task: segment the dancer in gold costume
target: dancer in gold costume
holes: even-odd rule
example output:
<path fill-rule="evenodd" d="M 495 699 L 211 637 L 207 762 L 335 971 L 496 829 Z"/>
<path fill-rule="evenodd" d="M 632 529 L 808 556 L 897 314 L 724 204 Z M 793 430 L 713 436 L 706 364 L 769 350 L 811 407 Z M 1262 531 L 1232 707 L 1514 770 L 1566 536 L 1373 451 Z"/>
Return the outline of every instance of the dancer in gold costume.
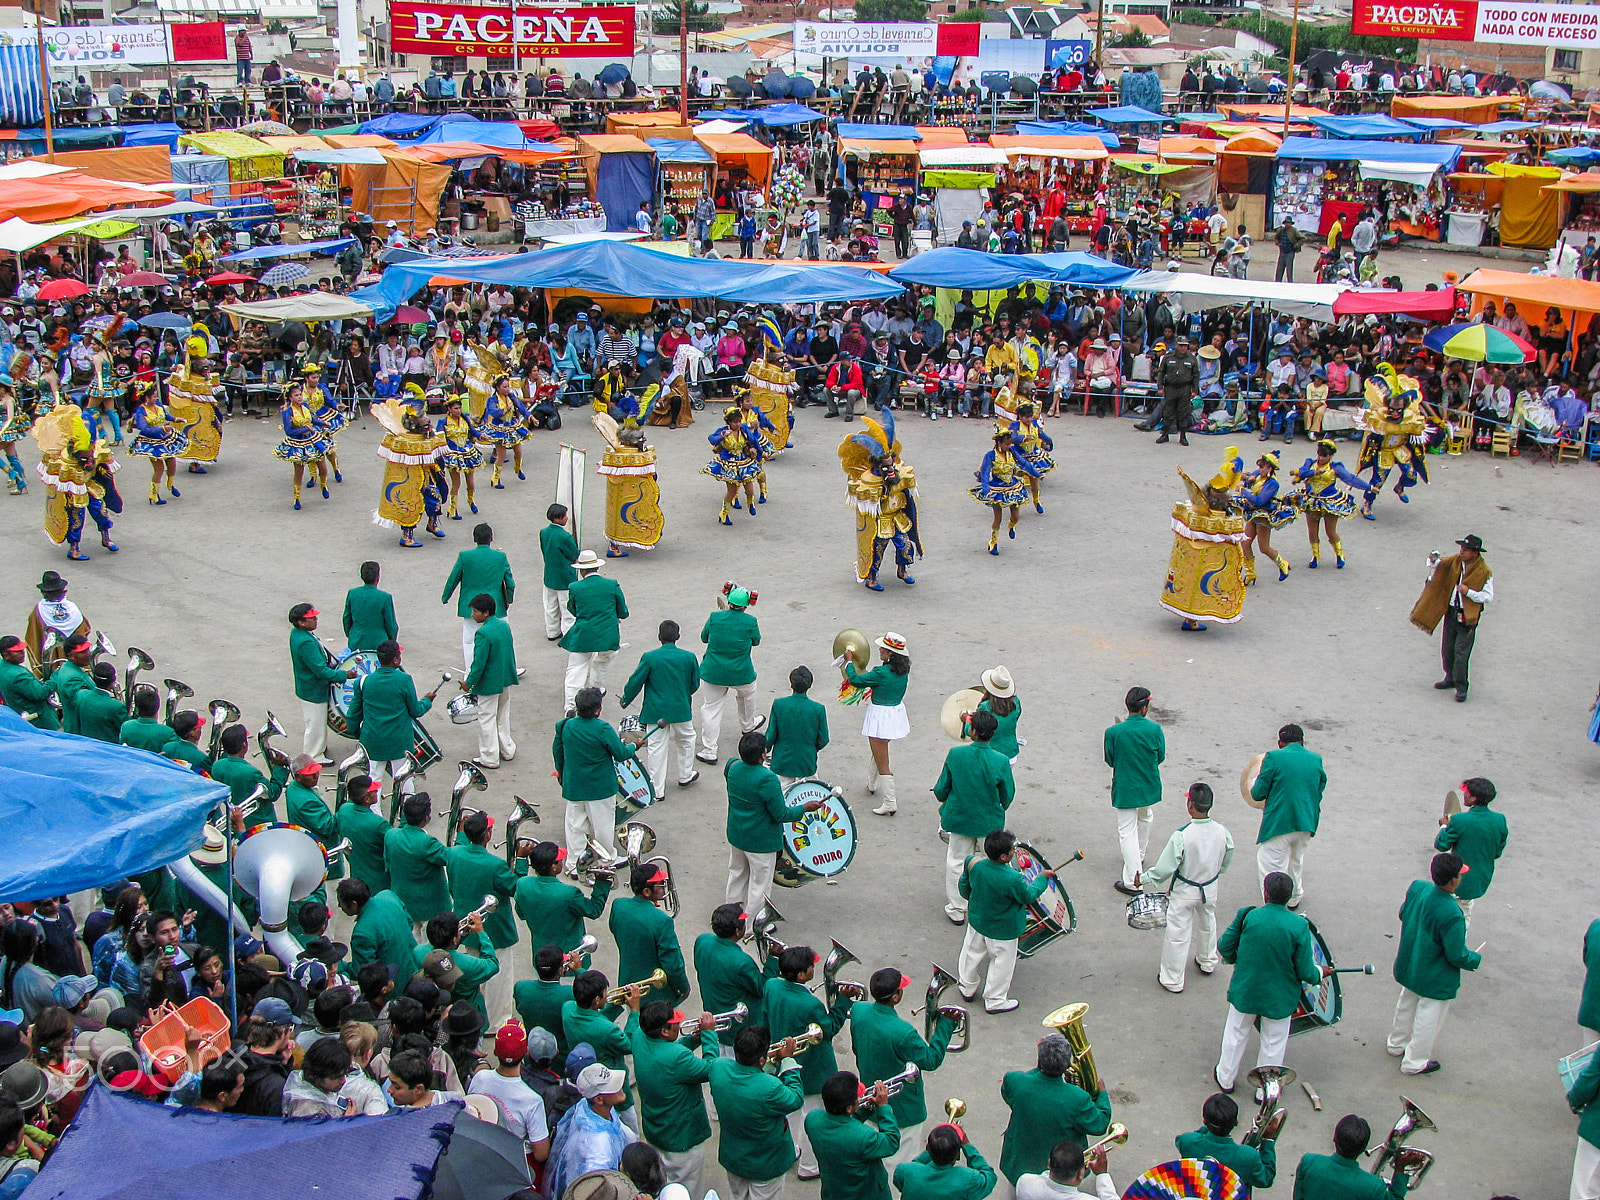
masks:
<path fill-rule="evenodd" d="M 886 405 L 881 411 L 881 422 L 863 417 L 864 430 L 842 440 L 838 453 L 847 478 L 847 502 L 857 513 L 857 578 L 868 590 L 883 591 L 878 576 L 886 550 L 893 545 L 897 577 L 908 586 L 916 583 L 908 568 L 923 553 L 918 516 L 916 483 L 913 469 L 901 461 L 901 445 L 896 437 L 893 410 Z"/>
<path fill-rule="evenodd" d="M 1218 493 L 1203 488 L 1179 468 L 1190 499 L 1174 506 L 1171 520 L 1174 536 L 1168 571 L 1159 601 L 1161 607 L 1184 618 L 1181 628 L 1185 631 L 1205 631 L 1204 619 L 1233 624 L 1241 618 L 1245 589 L 1241 572 L 1246 519 L 1213 506 Z M 1223 474 L 1230 474 L 1226 464 Z"/>
<path fill-rule="evenodd" d="M 1373 505 L 1391 470 L 1397 465 L 1401 471 L 1393 492 L 1403 504 L 1410 502 L 1404 490 L 1420 481 L 1428 482 L 1424 445 L 1427 423 L 1422 410 L 1419 383 L 1414 377 L 1398 374 L 1392 364 L 1382 363 L 1365 384 L 1366 406 L 1362 416 L 1362 424 L 1366 432 L 1357 466 L 1357 473 L 1370 471 L 1371 486 L 1361 507 L 1361 515 L 1368 520 L 1376 520 Z"/>
<path fill-rule="evenodd" d="M 35 421 L 31 431 L 42 456 L 37 471 L 47 490 L 43 529 L 55 544 L 67 544 L 69 558 L 81 562 L 89 557 L 79 549 L 86 512 L 100 530 L 102 546 L 109 552 L 117 552 L 119 547 L 109 539 L 113 523 L 107 513 L 121 513 L 122 503 L 113 478 L 119 467 L 107 440 L 93 436 L 77 404 L 60 405 Z"/>
<path fill-rule="evenodd" d="M 609 414 L 596 411 L 590 419 L 608 445 L 596 473 L 606 478 L 606 509 L 605 530 L 608 541 L 607 557 L 627 557 L 630 550 L 651 550 L 658 544 L 664 530 L 664 517 L 659 505 L 660 493 L 656 472 L 656 451 L 645 442 L 643 429 L 632 416 L 620 425 Z"/>
<path fill-rule="evenodd" d="M 400 528 L 402 548 L 415 548 L 421 545 L 414 537 L 414 529 L 426 514 L 428 532 L 437 537 L 446 536 L 438 527 L 444 492 L 437 461 L 446 436 L 431 429 L 425 418 L 406 408 L 397 399 L 391 398 L 385 402 L 372 404 L 369 409 L 386 431 L 376 454 L 386 463 L 379 503 L 373 517 L 374 523 L 387 528 Z"/>
<path fill-rule="evenodd" d="M 203 463 L 214 463 L 219 457 L 223 434 L 217 403 L 221 377 L 211 369 L 205 339 L 191 336 L 186 343 L 186 353 L 184 365 L 169 377 L 167 387 L 167 406 L 180 423 L 189 444 L 179 456 L 188 462 L 188 472 L 192 474 L 208 473 Z"/>

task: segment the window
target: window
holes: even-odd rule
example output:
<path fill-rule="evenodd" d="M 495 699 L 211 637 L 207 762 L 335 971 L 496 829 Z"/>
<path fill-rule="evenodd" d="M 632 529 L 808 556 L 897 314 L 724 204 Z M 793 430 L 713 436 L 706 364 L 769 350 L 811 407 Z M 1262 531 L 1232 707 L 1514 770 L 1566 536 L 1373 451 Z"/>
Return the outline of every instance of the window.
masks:
<path fill-rule="evenodd" d="M 1553 69 L 1559 71 L 1578 71 L 1580 67 L 1580 50 L 1563 49 L 1554 51 L 1553 62 Z"/>

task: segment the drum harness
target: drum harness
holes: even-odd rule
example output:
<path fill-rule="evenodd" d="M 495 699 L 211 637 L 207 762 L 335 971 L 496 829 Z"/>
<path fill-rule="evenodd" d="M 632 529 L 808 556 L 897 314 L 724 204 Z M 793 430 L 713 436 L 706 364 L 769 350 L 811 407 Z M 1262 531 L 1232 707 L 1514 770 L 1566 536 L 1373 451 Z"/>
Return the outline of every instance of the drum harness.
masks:
<path fill-rule="evenodd" d="M 1219 880 L 1223 871 L 1220 870 L 1208 880 L 1202 882 L 1193 880 L 1186 877 L 1179 871 L 1175 870 L 1167 890 L 1169 898 L 1176 882 L 1183 882 L 1198 889 L 1201 895 L 1202 905 L 1209 902 L 1205 889 Z M 1183 828 L 1187 829 L 1192 822 L 1186 824 Z"/>

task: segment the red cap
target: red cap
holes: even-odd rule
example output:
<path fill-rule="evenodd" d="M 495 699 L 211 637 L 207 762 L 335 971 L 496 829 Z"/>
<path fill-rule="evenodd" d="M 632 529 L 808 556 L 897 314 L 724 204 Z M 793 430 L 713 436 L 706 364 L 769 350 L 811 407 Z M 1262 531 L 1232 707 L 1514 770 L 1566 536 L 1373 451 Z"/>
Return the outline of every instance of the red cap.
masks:
<path fill-rule="evenodd" d="M 313 608 L 304 613 L 301 619 L 305 619 L 313 617 L 317 617 L 320 615 L 319 611 Z"/>
<path fill-rule="evenodd" d="M 866 1085 L 858 1080 L 857 1099 L 859 1100 L 865 1097 L 868 1092 Z"/>
<path fill-rule="evenodd" d="M 686 1017 L 682 1011 L 674 1010 L 667 1024 L 669 1026 L 676 1025 L 680 1025 L 685 1021 Z"/>
<path fill-rule="evenodd" d="M 1471 868 L 1463 862 L 1459 874 L 1464 875 L 1470 872 Z"/>
<path fill-rule="evenodd" d="M 205 717 L 197 715 L 197 720 L 196 729 L 203 728 L 207 722 Z"/>
<path fill-rule="evenodd" d="M 821 961 L 821 956 L 815 952 L 813 952 L 813 965 Z"/>
<path fill-rule="evenodd" d="M 899 987 L 902 991 L 912 986 L 912 981 L 911 977 L 902 974 L 900 980 Z"/>
<path fill-rule="evenodd" d="M 568 851 L 564 846 L 560 846 L 557 851 L 556 862 L 559 863 L 565 860 L 568 856 Z"/>
<path fill-rule="evenodd" d="M 652 885 L 658 883 L 662 883 L 667 881 L 669 877 L 664 868 L 658 867 L 655 872 L 647 882 Z"/>
<path fill-rule="evenodd" d="M 85 650 L 90 649 L 92 644 L 87 638 L 80 635 L 75 635 L 68 638 L 65 649 L 69 653 L 75 653 Z"/>
<path fill-rule="evenodd" d="M 509 1060 L 520 1059 L 525 1055 L 527 1048 L 527 1035 L 525 1029 L 519 1022 L 509 1021 L 498 1030 L 495 1036 L 494 1046 L 496 1057 Z"/>

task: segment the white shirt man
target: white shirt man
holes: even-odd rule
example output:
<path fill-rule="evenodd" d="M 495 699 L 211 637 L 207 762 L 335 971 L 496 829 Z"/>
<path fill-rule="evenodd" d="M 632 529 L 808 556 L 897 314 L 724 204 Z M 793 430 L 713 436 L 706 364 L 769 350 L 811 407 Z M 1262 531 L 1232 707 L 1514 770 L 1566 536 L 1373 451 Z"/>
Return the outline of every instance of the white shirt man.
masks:
<path fill-rule="evenodd" d="M 495 1054 L 499 1064 L 498 1069 L 477 1071 L 468 1085 L 468 1095 L 489 1095 L 500 1111 L 502 1123 L 515 1135 L 523 1139 L 525 1152 L 532 1152 L 536 1158 L 543 1157 L 536 1148 L 549 1137 L 545 1105 L 539 1094 L 521 1079 L 519 1067 L 527 1048 L 527 1032 L 513 1019 L 496 1031 Z"/>
<path fill-rule="evenodd" d="M 1194 960 L 1204 975 L 1214 973 L 1218 963 L 1216 915 L 1217 883 L 1230 865 L 1235 846 L 1229 830 L 1209 817 L 1213 798 L 1210 786 L 1197 782 L 1188 793 L 1189 823 L 1173 833 L 1154 865 L 1143 873 L 1140 881 L 1148 890 L 1170 881 L 1166 932 L 1158 980 L 1168 992 L 1182 992 L 1191 939 L 1197 933 L 1200 941 Z"/>
<path fill-rule="evenodd" d="M 1117 1200 L 1119 1192 L 1106 1171 L 1105 1150 L 1098 1150 L 1086 1163 L 1081 1147 L 1064 1140 L 1051 1152 L 1048 1172 L 1021 1175 L 1016 1182 L 1015 1193 L 1016 1200 Z"/>
<path fill-rule="evenodd" d="M 1364 255 L 1370 253 L 1375 247 L 1377 239 L 1377 232 L 1372 218 L 1370 214 L 1363 216 L 1351 234 L 1351 244 L 1356 253 Z"/>
<path fill-rule="evenodd" d="M 1271 386 L 1274 390 L 1281 385 L 1287 384 L 1291 389 L 1295 388 L 1297 376 L 1297 369 L 1290 351 L 1286 348 L 1280 351 L 1278 360 L 1272 364 L 1269 370 Z"/>

